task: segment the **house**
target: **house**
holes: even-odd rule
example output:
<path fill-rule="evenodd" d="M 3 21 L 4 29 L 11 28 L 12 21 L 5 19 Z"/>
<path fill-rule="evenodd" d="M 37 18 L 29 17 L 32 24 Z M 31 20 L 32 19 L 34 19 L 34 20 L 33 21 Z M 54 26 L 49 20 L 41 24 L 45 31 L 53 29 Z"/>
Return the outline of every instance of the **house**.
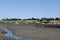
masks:
<path fill-rule="evenodd" d="M 60 20 L 50 20 L 48 24 L 60 24 Z"/>

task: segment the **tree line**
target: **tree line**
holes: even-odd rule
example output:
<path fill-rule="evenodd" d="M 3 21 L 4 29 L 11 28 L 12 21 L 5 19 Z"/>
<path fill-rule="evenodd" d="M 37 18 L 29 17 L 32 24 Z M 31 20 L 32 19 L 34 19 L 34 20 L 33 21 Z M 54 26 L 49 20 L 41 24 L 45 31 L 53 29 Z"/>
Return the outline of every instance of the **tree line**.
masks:
<path fill-rule="evenodd" d="M 29 18 L 25 19 L 15 18 L 8 18 L 4 19 L 1 20 L 36 20 L 40 21 L 45 20 L 49 21 L 50 20 L 60 20 L 60 18 L 39 18 L 41 19 L 37 18 Z"/>

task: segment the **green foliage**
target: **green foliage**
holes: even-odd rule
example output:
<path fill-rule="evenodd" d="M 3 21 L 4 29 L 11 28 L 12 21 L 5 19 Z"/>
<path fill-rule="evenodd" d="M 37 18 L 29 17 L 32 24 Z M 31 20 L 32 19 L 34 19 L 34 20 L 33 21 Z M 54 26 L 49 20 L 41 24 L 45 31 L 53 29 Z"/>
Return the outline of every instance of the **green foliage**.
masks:
<path fill-rule="evenodd" d="M 52 28 L 60 28 L 60 25 L 59 24 L 53 25 L 54 24 L 51 25 L 47 24 L 49 25 L 45 25 L 45 27 Z"/>
<path fill-rule="evenodd" d="M 47 24 L 43 24 L 39 23 L 41 24 L 36 24 L 34 25 L 38 28 L 60 28 L 60 25 L 58 24 L 54 24 L 56 25 L 52 24 L 49 24 L 45 23 Z"/>
<path fill-rule="evenodd" d="M 44 25 L 39 23 L 37 23 L 34 25 L 38 28 L 44 28 Z"/>

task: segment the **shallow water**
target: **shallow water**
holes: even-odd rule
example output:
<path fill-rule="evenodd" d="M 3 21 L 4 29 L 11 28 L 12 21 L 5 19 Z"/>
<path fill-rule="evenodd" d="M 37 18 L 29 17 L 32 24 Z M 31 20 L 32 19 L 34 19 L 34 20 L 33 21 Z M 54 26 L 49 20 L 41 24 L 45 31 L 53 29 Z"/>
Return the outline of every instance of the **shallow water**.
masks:
<path fill-rule="evenodd" d="M 13 32 L 6 28 L 3 28 L 3 29 L 6 33 L 5 32 L 4 36 L 16 39 L 17 40 L 30 40 L 32 39 L 26 38 L 24 38 L 20 36 L 14 35 Z"/>

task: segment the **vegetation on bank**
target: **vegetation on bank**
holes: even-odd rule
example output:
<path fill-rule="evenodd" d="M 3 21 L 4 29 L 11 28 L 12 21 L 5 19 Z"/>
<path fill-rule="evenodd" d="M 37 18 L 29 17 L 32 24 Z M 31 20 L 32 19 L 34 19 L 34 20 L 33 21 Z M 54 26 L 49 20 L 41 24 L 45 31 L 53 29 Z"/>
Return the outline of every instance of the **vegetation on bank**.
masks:
<path fill-rule="evenodd" d="M 40 28 L 60 28 L 60 24 L 54 24 L 56 25 L 52 24 L 35 24 L 35 27 Z"/>

